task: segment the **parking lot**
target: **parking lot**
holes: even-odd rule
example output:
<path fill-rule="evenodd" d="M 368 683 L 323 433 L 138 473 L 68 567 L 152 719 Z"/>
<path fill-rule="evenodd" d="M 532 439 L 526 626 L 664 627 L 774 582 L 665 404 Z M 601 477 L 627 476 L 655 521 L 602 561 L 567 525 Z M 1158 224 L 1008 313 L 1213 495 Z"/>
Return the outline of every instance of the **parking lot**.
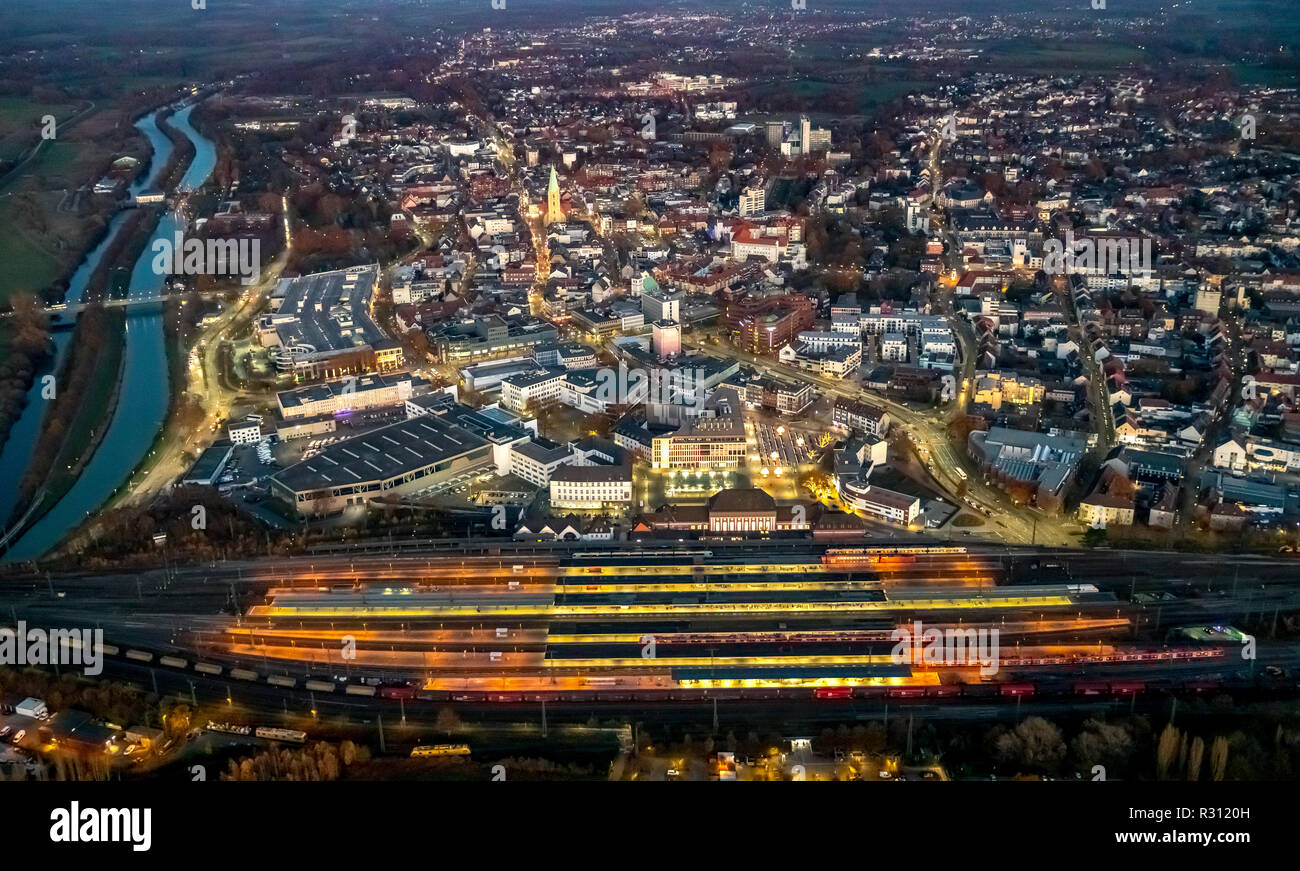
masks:
<path fill-rule="evenodd" d="M 770 465 L 774 464 L 787 468 L 793 468 L 810 461 L 814 445 L 809 444 L 804 434 L 780 424 L 773 424 L 763 421 L 755 421 L 752 425 L 752 433 L 755 440 L 760 461 Z"/>
<path fill-rule="evenodd" d="M 11 748 L 21 751 L 33 751 L 40 746 L 39 727 L 45 722 L 37 718 L 16 713 L 0 714 L 0 746 Z"/>

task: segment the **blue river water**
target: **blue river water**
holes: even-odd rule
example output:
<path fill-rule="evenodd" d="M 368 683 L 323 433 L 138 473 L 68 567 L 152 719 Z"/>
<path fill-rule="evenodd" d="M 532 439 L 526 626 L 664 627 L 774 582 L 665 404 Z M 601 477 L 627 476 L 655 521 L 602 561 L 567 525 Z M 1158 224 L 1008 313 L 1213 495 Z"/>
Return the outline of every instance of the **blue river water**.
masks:
<path fill-rule="evenodd" d="M 151 148 L 152 158 L 147 172 L 135 181 L 130 188 L 130 194 L 133 196 L 156 189 L 156 185 L 159 176 L 170 159 L 173 149 L 172 141 L 159 127 L 156 122 L 155 113 L 148 113 L 137 121 L 135 126 L 146 136 Z"/>
<path fill-rule="evenodd" d="M 127 315 L 122 378 L 117 405 L 102 441 L 70 490 L 15 543 L 3 559 L 15 561 L 40 557 L 101 506 L 145 457 L 164 421 L 169 395 L 167 363 L 162 315 L 156 312 L 141 312 Z M 134 265 L 129 286 L 129 297 L 154 297 L 162 288 L 165 277 L 153 272 L 151 247 L 154 240 L 171 237 L 185 226 L 171 211 L 163 214 L 153 235 Z M 199 189 L 214 169 L 216 157 L 214 144 L 190 125 L 191 104 L 172 115 L 169 122 L 194 143 L 196 153 L 178 187 L 185 191 Z M 0 466 L 4 470 L 6 491 L 0 499 L 0 511 L 7 502 L 11 511 L 16 498 L 17 478 L 21 473 L 20 460 L 31 455 L 41 402 L 37 389 L 34 406 L 30 404 L 19 425 L 28 426 L 25 443 L 16 441 L 13 434 L 5 446 Z M 132 186 L 133 194 L 151 188 L 171 156 L 172 144 L 148 115 L 136 123 L 156 149 L 147 178 Z M 68 303 L 79 301 L 88 280 L 109 241 L 119 231 L 124 215 L 117 215 L 109 236 L 90 255 L 74 277 L 67 296 Z M 67 342 L 71 333 L 56 333 L 56 341 Z"/>

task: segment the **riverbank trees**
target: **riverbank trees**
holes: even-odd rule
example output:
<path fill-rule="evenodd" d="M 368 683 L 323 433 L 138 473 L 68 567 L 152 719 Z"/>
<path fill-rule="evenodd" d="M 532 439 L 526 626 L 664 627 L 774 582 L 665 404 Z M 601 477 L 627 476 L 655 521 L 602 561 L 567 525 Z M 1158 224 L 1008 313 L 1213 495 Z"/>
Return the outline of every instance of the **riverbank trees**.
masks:
<path fill-rule="evenodd" d="M 48 317 L 38 299 L 30 293 L 19 293 L 10 297 L 13 313 L 7 326 L 9 330 L 8 342 L 0 359 L 0 446 L 6 440 L 11 428 L 18 420 L 27 401 L 27 394 L 33 383 L 38 367 L 50 357 L 52 350 Z"/>

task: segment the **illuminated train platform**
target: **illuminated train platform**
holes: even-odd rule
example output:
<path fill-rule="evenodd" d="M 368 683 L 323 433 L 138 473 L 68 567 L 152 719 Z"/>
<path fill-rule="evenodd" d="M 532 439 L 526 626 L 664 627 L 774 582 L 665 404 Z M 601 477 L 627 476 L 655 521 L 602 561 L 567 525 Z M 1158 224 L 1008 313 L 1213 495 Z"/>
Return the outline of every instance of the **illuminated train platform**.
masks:
<path fill-rule="evenodd" d="M 1007 573 L 999 557 L 954 548 L 831 548 L 822 555 L 757 553 L 714 558 L 709 551 L 633 554 L 597 551 L 523 563 L 443 558 L 364 580 L 338 568 L 322 573 L 351 582 L 346 585 L 286 578 L 224 632 L 203 633 L 196 646 L 211 658 L 280 665 L 286 673 L 367 674 L 416 686 L 432 698 L 501 701 L 532 699 L 696 698 L 725 690 L 758 697 L 841 698 L 837 693 L 948 695 L 949 681 L 988 683 L 968 667 L 898 664 L 891 655 L 894 628 L 918 619 L 935 628 L 999 631 L 1003 682 L 1026 679 L 1024 674 L 1067 675 L 1119 665 L 1137 668 L 1173 663 L 1189 669 L 1223 656 L 1217 647 L 1146 650 L 1133 641 L 1127 604 L 1089 584 L 1056 583 L 998 586 Z M 350 638 L 354 655 L 342 659 L 343 639 Z"/>
<path fill-rule="evenodd" d="M 842 579 L 870 580 L 885 586 L 940 582 L 950 586 L 993 585 L 1003 570 L 1001 559 L 993 554 L 968 555 L 965 548 L 906 547 L 902 548 L 831 548 L 819 556 L 762 554 L 744 560 L 713 558 L 709 550 L 693 554 L 676 553 L 623 556 L 604 554 L 578 554 L 562 562 L 556 569 L 556 584 L 566 587 L 594 578 L 644 582 L 650 578 L 665 578 L 669 584 L 684 578 L 707 578 L 713 583 L 750 580 L 760 576 L 767 583 L 783 581 L 783 576 L 801 576 L 810 581 L 817 575 L 829 580 Z"/>
<path fill-rule="evenodd" d="M 615 619 L 625 616 L 660 615 L 669 616 L 817 612 L 840 613 L 890 613 L 945 610 L 1072 607 L 1094 603 L 1104 597 L 1094 585 L 1049 585 L 996 588 L 975 595 L 966 590 L 937 589 L 912 591 L 893 597 L 877 591 L 863 597 L 821 599 L 815 591 L 802 597 L 782 600 L 760 594 L 731 599 L 726 593 L 709 594 L 710 601 L 646 601 L 633 592 L 631 601 L 557 602 L 555 593 L 531 586 L 512 591 L 465 587 L 433 593 L 417 589 L 391 589 L 388 594 L 324 592 L 299 589 L 272 589 L 269 603 L 252 607 L 248 615 L 255 618 L 322 618 L 364 621 L 371 619 L 504 618 L 592 618 Z"/>

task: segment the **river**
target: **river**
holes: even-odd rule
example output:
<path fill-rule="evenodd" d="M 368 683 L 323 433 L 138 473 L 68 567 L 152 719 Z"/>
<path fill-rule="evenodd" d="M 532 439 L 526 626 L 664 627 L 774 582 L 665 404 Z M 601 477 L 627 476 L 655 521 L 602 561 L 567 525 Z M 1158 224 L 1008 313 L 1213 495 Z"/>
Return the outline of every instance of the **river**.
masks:
<path fill-rule="evenodd" d="M 74 484 L 55 505 L 18 539 L 3 559 L 13 561 L 38 558 L 103 505 L 147 454 L 163 423 L 169 400 L 168 370 L 162 316 L 159 312 L 140 312 L 127 315 L 122 377 L 118 398 L 109 427 L 90 460 Z M 26 440 L 16 439 L 17 425 L 5 446 L 0 466 L 12 491 L 0 496 L 0 510 L 12 511 L 24 455 L 30 459 L 41 410 L 38 381 L 19 426 L 25 426 Z M 191 125 L 192 104 L 173 114 L 169 122 L 195 144 L 195 155 L 177 188 L 184 191 L 200 188 L 215 167 L 215 145 Z M 129 297 L 151 297 L 161 292 L 165 278 L 152 270 L 152 241 L 171 237 L 185 224 L 169 211 L 162 216 L 150 240 L 135 263 L 129 285 Z M 158 129 L 150 113 L 136 123 L 156 150 L 147 177 L 132 186 L 132 194 L 151 188 L 173 153 L 170 140 Z M 105 240 L 93 250 L 74 276 L 66 301 L 78 302 L 107 244 L 120 229 L 124 214 L 118 214 Z M 72 333 L 55 333 L 60 355 Z"/>

